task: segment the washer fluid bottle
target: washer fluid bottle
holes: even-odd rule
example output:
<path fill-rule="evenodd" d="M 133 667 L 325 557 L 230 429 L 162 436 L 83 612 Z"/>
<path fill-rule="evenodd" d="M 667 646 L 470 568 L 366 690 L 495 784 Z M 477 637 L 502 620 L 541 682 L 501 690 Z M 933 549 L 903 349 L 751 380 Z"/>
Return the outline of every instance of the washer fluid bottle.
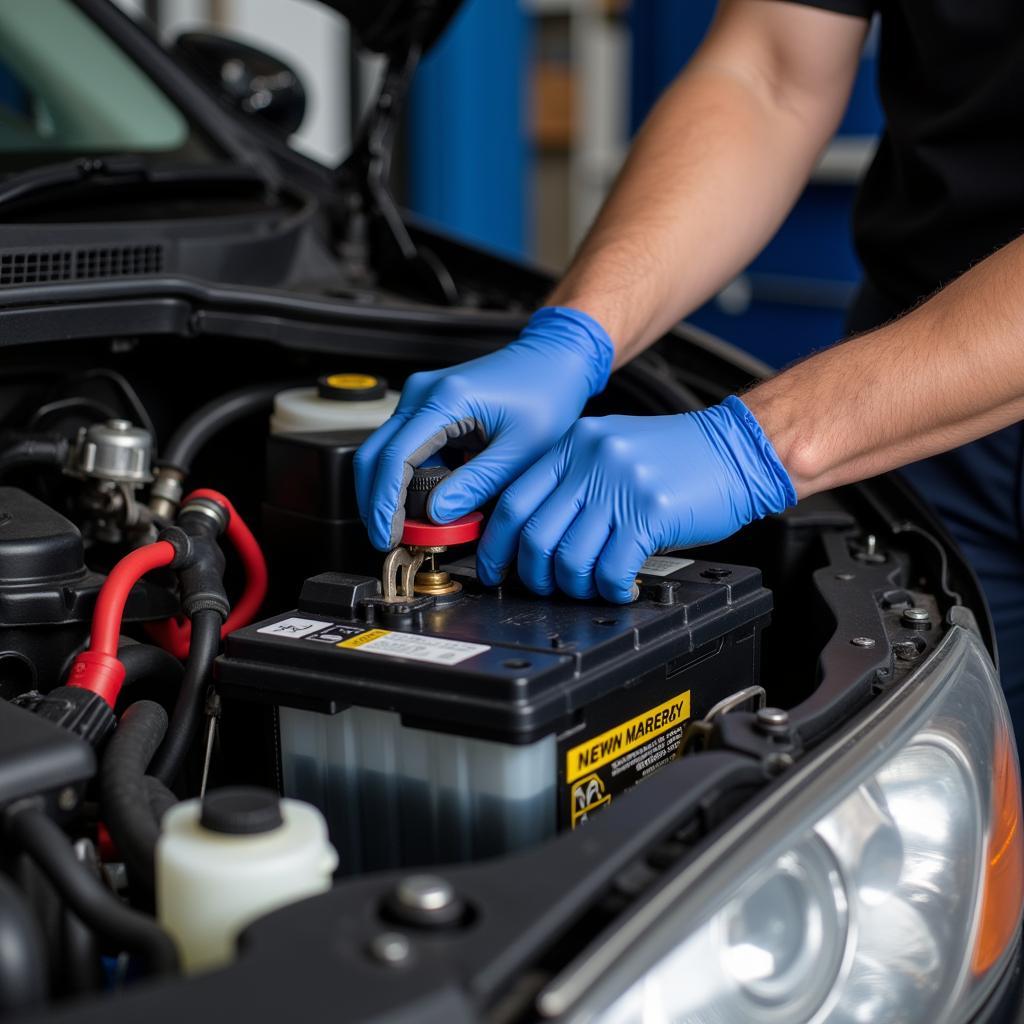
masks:
<path fill-rule="evenodd" d="M 254 787 L 230 787 L 209 792 L 204 798 L 185 801 L 172 807 L 164 816 L 156 853 L 157 916 L 178 946 L 184 970 L 191 973 L 223 966 L 233 958 L 237 936 L 247 925 L 275 909 L 328 890 L 339 858 L 327 838 L 327 824 L 318 809 L 301 801 L 279 798 L 275 792 Z"/>
<path fill-rule="evenodd" d="M 279 392 L 275 398 L 270 430 L 274 434 L 285 434 L 347 430 L 360 430 L 371 431 L 383 424 L 395 410 L 400 396 L 398 392 L 388 389 L 386 380 L 372 375 L 359 373 L 336 373 L 319 378 L 315 387 L 292 388 Z"/>

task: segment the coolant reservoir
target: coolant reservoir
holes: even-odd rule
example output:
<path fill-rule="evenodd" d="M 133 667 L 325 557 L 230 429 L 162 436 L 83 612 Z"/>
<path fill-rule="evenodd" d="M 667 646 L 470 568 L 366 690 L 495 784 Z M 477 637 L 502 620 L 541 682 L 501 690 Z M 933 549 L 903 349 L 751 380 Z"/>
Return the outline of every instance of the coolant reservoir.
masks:
<path fill-rule="evenodd" d="M 400 397 L 398 392 L 389 390 L 384 379 L 372 375 L 357 373 L 339 373 L 321 377 L 315 387 L 306 387 L 283 390 L 275 396 L 274 409 L 271 419 L 271 433 L 278 434 L 346 430 L 373 430 L 383 424 L 393 413 Z"/>
<path fill-rule="evenodd" d="M 156 853 L 157 911 L 160 922 L 177 942 L 185 971 L 196 972 L 220 966 L 233 959 L 237 935 L 245 926 L 274 909 L 327 890 L 339 858 L 328 840 L 325 820 L 316 808 L 300 801 L 280 798 L 269 790 L 236 786 L 210 792 L 202 800 L 194 799 L 176 805 L 165 814 Z"/>

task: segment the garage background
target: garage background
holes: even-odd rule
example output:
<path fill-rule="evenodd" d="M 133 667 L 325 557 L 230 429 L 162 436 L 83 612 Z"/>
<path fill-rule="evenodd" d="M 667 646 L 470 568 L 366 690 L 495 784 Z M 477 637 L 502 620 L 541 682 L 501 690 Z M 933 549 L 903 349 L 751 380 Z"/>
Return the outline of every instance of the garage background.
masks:
<path fill-rule="evenodd" d="M 556 271 L 565 264 L 615 177 L 632 134 L 662 89 L 696 48 L 713 14 L 713 0 L 467 0 L 452 26 L 418 72 L 396 174 L 396 190 L 410 208 L 457 234 L 500 251 L 526 257 Z M 860 277 L 848 225 L 855 188 L 872 155 L 882 117 L 875 92 L 875 35 L 864 51 L 859 78 L 843 123 L 800 202 L 774 240 L 749 268 L 690 320 L 779 366 L 841 336 L 844 310 Z M 354 127 L 376 84 L 381 62 L 355 53 L 344 20 L 314 0 L 118 0 L 131 14 L 150 19 L 165 39 L 199 28 L 231 35 L 283 57 L 302 76 L 311 97 L 307 117 L 294 143 L 318 159 L 336 163 L 347 151 Z"/>

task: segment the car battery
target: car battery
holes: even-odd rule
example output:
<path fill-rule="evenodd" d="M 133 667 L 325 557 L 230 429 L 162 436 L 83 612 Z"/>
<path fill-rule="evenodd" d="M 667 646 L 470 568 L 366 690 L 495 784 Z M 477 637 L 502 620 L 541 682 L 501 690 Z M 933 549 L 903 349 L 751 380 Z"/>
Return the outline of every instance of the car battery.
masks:
<path fill-rule="evenodd" d="M 756 569 L 659 555 L 644 564 L 637 601 L 625 606 L 536 597 L 515 584 L 487 590 L 476 582 L 472 561 L 443 566 L 463 590 L 391 607 L 381 600 L 379 580 L 332 572 L 305 581 L 298 608 L 233 632 L 218 663 L 218 687 L 226 696 L 276 705 L 283 793 L 318 805 L 327 818 L 343 872 L 478 859 L 529 846 L 562 830 L 575 828 L 678 755 L 685 722 L 702 717 L 718 700 L 758 682 L 761 633 L 771 612 L 771 597 Z"/>

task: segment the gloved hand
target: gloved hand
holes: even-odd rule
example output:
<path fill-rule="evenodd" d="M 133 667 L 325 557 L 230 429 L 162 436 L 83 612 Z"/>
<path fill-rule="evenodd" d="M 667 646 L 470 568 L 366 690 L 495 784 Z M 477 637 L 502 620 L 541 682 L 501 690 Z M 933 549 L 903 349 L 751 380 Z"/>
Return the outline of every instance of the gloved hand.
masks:
<path fill-rule="evenodd" d="M 719 405 L 697 413 L 646 417 L 613 416 L 580 419 L 548 453 L 506 490 L 488 524 L 477 551 L 477 573 L 484 584 L 497 584 L 518 549 L 518 572 L 524 583 L 537 593 L 549 594 L 557 587 L 580 600 L 598 595 L 611 602 L 630 602 L 634 580 L 644 560 L 659 551 L 719 541 L 753 520 L 797 503 L 793 484 L 758 422 L 739 398 L 732 396 Z"/>
<path fill-rule="evenodd" d="M 586 314 L 564 307 L 546 307 L 535 313 L 517 341 L 496 352 L 450 368 L 413 374 L 407 381 L 395 414 L 362 444 L 354 459 L 357 501 L 372 544 L 385 551 L 399 543 L 404 523 L 404 496 L 413 470 L 449 442 L 475 432 L 487 447 L 432 491 L 427 513 L 435 522 L 446 523 L 467 514 L 488 501 L 556 442 L 579 415 L 587 399 L 603 389 L 610 373 L 614 347 L 603 328 Z"/>

